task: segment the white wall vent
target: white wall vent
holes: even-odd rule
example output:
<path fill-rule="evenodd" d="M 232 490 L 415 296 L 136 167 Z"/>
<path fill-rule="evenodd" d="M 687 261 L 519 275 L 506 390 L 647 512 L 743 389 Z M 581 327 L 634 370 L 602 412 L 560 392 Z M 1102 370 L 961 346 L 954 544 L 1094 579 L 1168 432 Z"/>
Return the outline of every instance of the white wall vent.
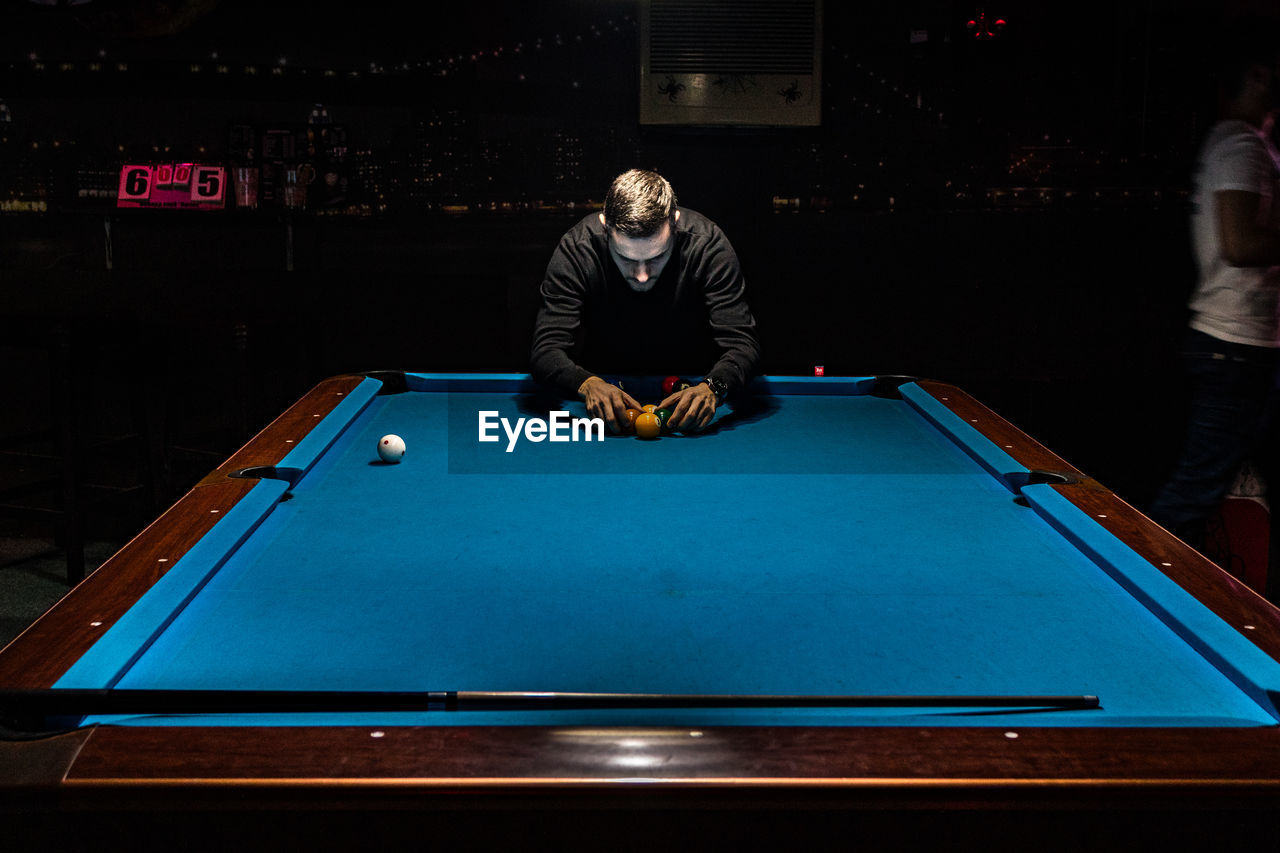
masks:
<path fill-rule="evenodd" d="M 640 124 L 699 125 L 812 126 L 820 125 L 822 0 L 640 0 Z"/>

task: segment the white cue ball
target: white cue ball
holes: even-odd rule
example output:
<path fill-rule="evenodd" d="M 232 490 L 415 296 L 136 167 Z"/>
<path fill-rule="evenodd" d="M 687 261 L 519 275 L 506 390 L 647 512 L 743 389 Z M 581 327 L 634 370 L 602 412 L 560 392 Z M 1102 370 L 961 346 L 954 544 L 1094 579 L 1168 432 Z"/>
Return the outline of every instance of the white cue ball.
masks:
<path fill-rule="evenodd" d="M 399 462 L 405 452 L 406 448 L 403 439 L 398 436 L 393 434 L 382 436 L 378 443 L 377 450 L 378 455 L 384 462 L 393 463 Z"/>

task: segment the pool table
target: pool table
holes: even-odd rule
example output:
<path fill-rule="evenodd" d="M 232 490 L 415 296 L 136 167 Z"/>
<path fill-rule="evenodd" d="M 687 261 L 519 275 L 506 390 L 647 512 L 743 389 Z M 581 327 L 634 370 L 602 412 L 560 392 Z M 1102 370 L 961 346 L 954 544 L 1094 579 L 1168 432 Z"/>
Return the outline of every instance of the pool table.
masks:
<path fill-rule="evenodd" d="M 313 388 L 0 653 L 0 699 L 10 733 L 0 747 L 0 790 L 49 823 L 125 809 L 191 813 L 445 814 L 454 829 L 492 809 L 529 814 L 718 816 L 720 834 L 768 813 L 889 814 L 1069 815 L 1122 808 L 1181 816 L 1201 810 L 1270 814 L 1280 800 L 1280 611 L 956 386 L 901 377 L 760 377 L 698 434 L 668 433 L 654 440 L 570 430 L 585 413 L 579 401 L 557 399 L 522 375 L 383 373 L 332 377 Z M 402 435 L 408 452 L 394 465 L 376 456 L 379 436 Z M 658 402 L 658 379 L 618 377 L 639 400 Z"/>

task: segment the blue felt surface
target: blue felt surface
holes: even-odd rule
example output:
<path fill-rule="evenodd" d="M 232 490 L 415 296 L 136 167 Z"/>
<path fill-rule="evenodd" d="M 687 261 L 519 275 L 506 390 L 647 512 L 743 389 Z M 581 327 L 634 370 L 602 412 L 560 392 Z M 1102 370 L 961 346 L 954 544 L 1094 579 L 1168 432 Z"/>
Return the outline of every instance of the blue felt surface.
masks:
<path fill-rule="evenodd" d="M 778 396 L 764 412 L 701 436 L 642 441 L 618 436 L 594 445 L 521 443 L 513 453 L 476 442 L 475 412 L 490 408 L 516 418 L 524 401 L 519 393 L 405 393 L 373 399 L 295 488 L 119 680 L 120 687 L 397 690 L 526 690 L 695 693 L 1097 694 L 1104 709 L 1033 715 L 892 711 L 673 711 L 339 716 L 328 721 L 473 723 L 832 724 L 1082 725 L 1267 725 L 1275 719 L 1195 646 L 1184 641 L 1049 523 L 905 403 L 866 397 Z M 388 431 L 404 436 L 409 450 L 399 465 L 379 464 L 373 447 Z M 1276 682 L 1274 661 L 1248 659 L 1244 674 L 1264 685 Z"/>

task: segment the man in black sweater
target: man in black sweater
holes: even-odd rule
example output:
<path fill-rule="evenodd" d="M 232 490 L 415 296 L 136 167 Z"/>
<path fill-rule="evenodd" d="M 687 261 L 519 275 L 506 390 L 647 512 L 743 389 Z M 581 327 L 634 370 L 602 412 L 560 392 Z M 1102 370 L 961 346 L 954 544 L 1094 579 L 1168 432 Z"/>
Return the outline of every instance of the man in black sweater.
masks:
<path fill-rule="evenodd" d="M 627 408 L 641 405 L 622 389 L 601 379 L 594 371 L 621 374 L 678 374 L 707 368 L 702 381 L 661 401 L 660 406 L 672 409 L 669 426 L 687 431 L 703 429 L 728 394 L 742 386 L 754 373 L 760 352 L 753 318 L 745 300 L 745 285 L 736 254 L 720 227 L 694 210 L 678 207 L 671 184 L 654 171 L 630 170 L 617 177 L 608 191 L 602 213 L 589 215 L 563 235 L 551 259 L 541 289 L 543 300 L 533 338 L 531 365 L 535 380 L 584 399 L 589 416 L 602 418 L 613 432 L 624 432 Z"/>

